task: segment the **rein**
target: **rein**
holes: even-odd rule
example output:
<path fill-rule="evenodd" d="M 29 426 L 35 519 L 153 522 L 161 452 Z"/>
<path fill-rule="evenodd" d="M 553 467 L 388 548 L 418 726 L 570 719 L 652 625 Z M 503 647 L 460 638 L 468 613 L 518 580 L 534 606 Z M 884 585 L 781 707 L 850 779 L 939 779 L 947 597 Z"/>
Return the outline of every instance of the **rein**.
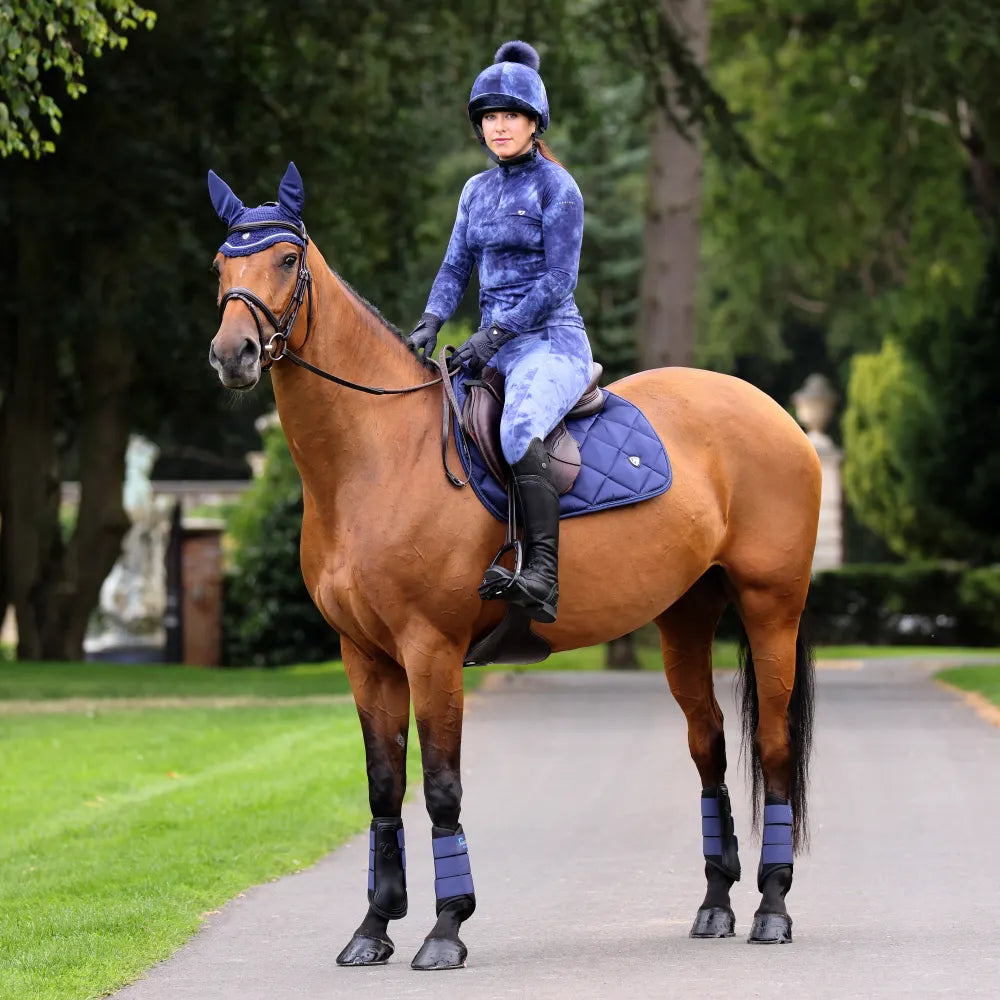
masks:
<path fill-rule="evenodd" d="M 221 296 L 219 306 L 220 324 L 228 302 L 235 300 L 244 303 L 253 318 L 257 329 L 262 357 L 268 360 L 261 364 L 261 372 L 269 371 L 275 362 L 286 357 L 296 365 L 340 386 L 373 395 L 399 395 L 413 393 L 439 384 L 443 385 L 442 448 L 442 463 L 449 482 L 458 489 L 468 485 L 469 479 L 462 480 L 451 472 L 447 456 L 452 411 L 458 420 L 459 442 L 468 457 L 468 446 L 462 425 L 461 416 L 448 371 L 449 346 L 443 346 L 435 363 L 440 373 L 434 380 L 396 389 L 363 385 L 342 378 L 311 364 L 288 347 L 288 339 L 297 319 L 303 301 L 307 301 L 307 324 L 303 347 L 308 341 L 311 332 L 313 315 L 312 276 L 306 260 L 309 240 L 304 226 L 276 221 L 246 222 L 229 228 L 228 234 L 268 228 L 286 229 L 298 235 L 304 242 L 296 284 L 280 319 L 254 291 L 242 286 L 229 287 Z M 275 332 L 266 339 L 261 313 Z"/>

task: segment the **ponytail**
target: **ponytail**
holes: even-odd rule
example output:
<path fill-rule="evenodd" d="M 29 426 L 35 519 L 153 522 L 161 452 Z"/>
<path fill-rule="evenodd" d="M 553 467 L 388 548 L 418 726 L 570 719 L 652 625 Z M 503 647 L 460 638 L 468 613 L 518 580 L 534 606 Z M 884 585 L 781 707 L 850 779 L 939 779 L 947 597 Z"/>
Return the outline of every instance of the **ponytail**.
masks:
<path fill-rule="evenodd" d="M 563 165 L 553 154 L 547 143 L 543 139 L 536 138 L 536 143 L 539 154 L 546 159 L 557 164 L 558 166 L 563 167 Z"/>

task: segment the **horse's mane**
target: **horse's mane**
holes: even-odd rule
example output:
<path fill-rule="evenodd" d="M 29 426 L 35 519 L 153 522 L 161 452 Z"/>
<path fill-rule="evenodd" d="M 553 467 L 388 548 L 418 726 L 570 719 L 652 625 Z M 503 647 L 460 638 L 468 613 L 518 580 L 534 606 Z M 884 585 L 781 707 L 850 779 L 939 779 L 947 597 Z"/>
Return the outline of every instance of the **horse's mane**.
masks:
<path fill-rule="evenodd" d="M 377 307 L 362 295 L 347 281 L 337 272 L 330 269 L 332 273 L 360 304 L 364 306 L 385 328 L 401 341 L 405 341 L 405 336 L 399 328 L 389 321 Z"/>

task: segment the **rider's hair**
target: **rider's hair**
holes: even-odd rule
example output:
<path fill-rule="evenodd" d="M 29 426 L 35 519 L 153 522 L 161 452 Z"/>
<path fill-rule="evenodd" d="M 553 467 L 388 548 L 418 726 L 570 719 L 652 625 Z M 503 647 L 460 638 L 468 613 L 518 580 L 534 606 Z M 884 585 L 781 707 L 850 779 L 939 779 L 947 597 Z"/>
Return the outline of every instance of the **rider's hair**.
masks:
<path fill-rule="evenodd" d="M 543 140 L 536 137 L 536 142 L 539 154 L 546 159 L 551 161 L 560 166 L 564 165 L 555 157 L 547 143 Z"/>

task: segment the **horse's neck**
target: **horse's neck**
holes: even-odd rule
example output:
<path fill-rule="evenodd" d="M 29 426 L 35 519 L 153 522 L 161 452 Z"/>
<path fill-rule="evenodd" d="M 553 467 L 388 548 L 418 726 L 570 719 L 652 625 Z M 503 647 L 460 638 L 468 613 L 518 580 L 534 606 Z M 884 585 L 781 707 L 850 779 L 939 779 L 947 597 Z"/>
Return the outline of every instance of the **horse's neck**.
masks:
<path fill-rule="evenodd" d="M 333 384 L 285 359 L 271 368 L 275 397 L 284 433 L 307 490 L 323 502 L 345 501 L 349 506 L 363 501 L 376 482 L 383 488 L 392 482 L 404 483 L 415 467 L 432 457 L 436 431 L 440 432 L 440 390 L 433 388 L 402 396 L 375 396 Z M 350 381 L 369 386 L 400 388 L 430 380 L 429 372 L 413 358 L 395 334 L 331 272 L 314 246 L 308 251 L 313 278 L 313 317 L 311 333 L 305 340 L 306 309 L 304 305 L 288 345 L 316 367 Z"/>

